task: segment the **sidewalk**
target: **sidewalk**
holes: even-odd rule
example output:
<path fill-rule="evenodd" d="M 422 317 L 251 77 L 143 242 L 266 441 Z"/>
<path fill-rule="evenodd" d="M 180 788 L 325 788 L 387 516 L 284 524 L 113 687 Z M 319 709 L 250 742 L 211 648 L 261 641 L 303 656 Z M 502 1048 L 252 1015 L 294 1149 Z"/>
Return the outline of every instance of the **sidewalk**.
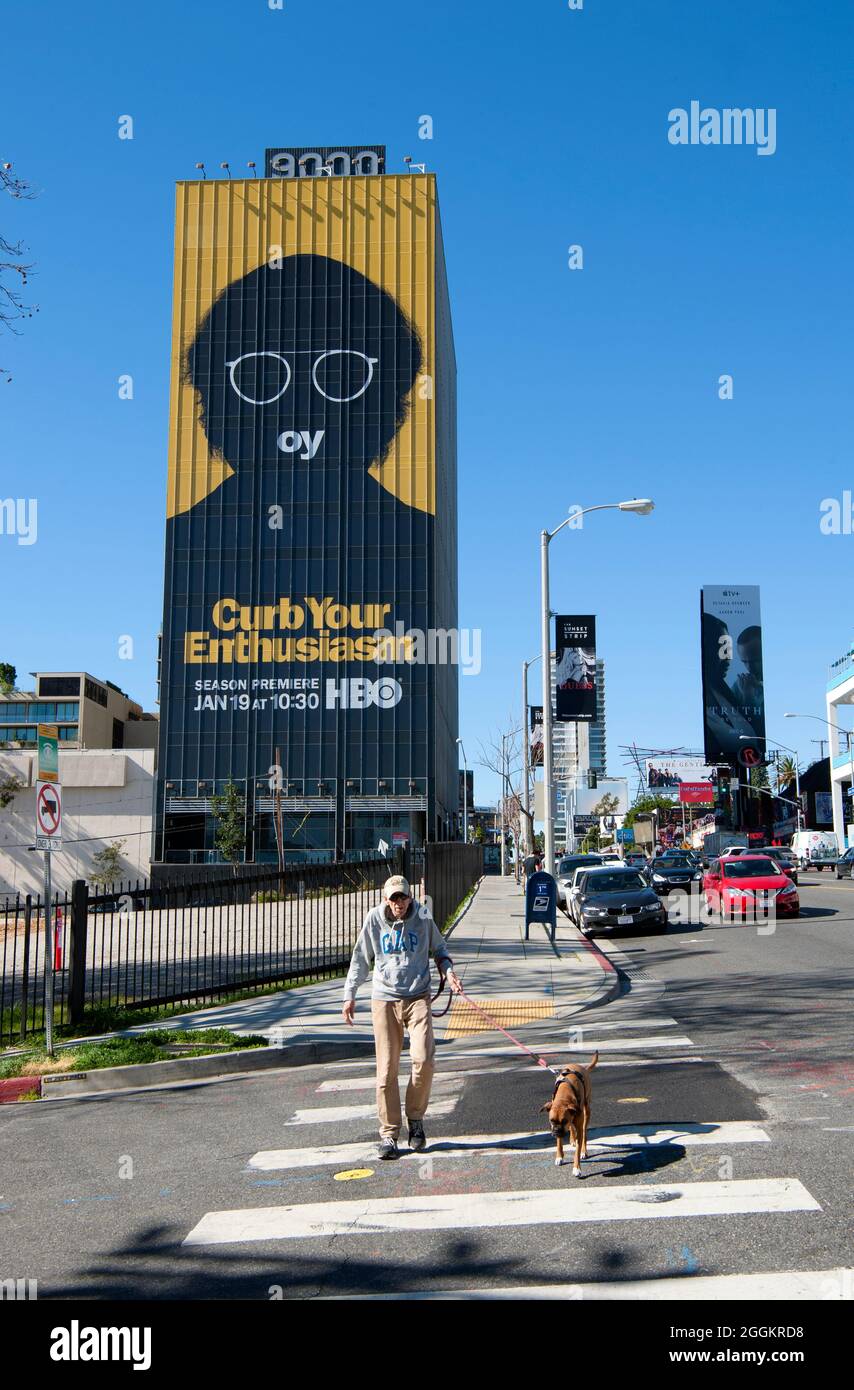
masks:
<path fill-rule="evenodd" d="M 511 1030 L 542 1018 L 566 1018 L 615 996 L 618 989 L 616 974 L 602 966 L 600 954 L 590 947 L 562 913 L 558 912 L 557 950 L 552 947 L 542 927 L 532 927 L 530 941 L 524 941 L 524 897 L 513 878 L 484 877 L 469 907 L 447 938 L 450 952 L 466 993 Z M 127 1031 L 142 1032 L 149 1028 L 225 1027 L 238 1034 L 261 1034 L 280 1043 L 335 1041 L 372 1042 L 369 981 L 357 995 L 355 1025 L 349 1029 L 342 1021 L 343 978 L 181 1015 Z M 434 1024 L 439 1046 L 476 1035 L 500 1038 L 463 1000 L 454 1000 L 449 1011 Z M 434 1009 L 443 1009 L 448 995 L 442 994 Z M 434 991 L 439 980 L 434 972 Z"/>

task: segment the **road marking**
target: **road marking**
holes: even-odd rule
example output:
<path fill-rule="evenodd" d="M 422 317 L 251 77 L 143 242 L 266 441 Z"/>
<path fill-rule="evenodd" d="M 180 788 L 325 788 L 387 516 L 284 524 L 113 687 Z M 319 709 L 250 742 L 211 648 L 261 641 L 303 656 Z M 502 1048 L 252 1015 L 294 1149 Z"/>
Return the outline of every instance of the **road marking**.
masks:
<path fill-rule="evenodd" d="M 595 1051 L 621 1051 L 636 1050 L 654 1047 L 694 1046 L 692 1040 L 686 1036 L 654 1036 L 650 1037 L 620 1038 L 615 1039 L 601 1038 L 585 1039 L 583 1046 L 571 1045 L 564 1050 L 571 1053 Z"/>
<path fill-rule="evenodd" d="M 374 1102 L 362 1105 L 312 1108 L 296 1110 L 290 1118 L 283 1122 L 287 1125 L 306 1125 L 345 1122 L 351 1120 L 372 1118 L 376 1120 L 376 1106 Z M 431 1102 L 430 1116 L 448 1115 L 452 1113 L 460 1098 L 458 1094 Z"/>
<path fill-rule="evenodd" d="M 716 1276 L 687 1276 L 648 1280 L 453 1290 L 336 1296 L 319 1301 L 401 1301 L 456 1300 L 479 1301 L 502 1300 L 573 1301 L 633 1301 L 754 1300 L 758 1301 L 847 1300 L 854 1298 L 854 1269 L 837 1268 L 821 1271 L 798 1271 L 770 1272 Z"/>
<path fill-rule="evenodd" d="M 347 1078 L 325 1081 L 316 1087 L 316 1093 L 321 1094 L 336 1092 L 349 1092 L 363 1090 L 375 1090 L 377 1080 L 373 1076 L 365 1078 Z M 452 1082 L 457 1078 L 488 1074 L 499 1075 L 498 1070 L 493 1067 L 441 1072 L 435 1075 L 433 1085 Z M 534 1064 L 526 1065 L 512 1070 L 543 1070 Z M 401 1080 L 407 1079 L 408 1073 L 408 1069 L 401 1072 Z M 507 1075 L 509 1069 L 504 1069 L 500 1074 Z"/>
<path fill-rule="evenodd" d="M 766 1179 L 673 1184 L 559 1188 L 554 1190 L 407 1196 L 208 1212 L 181 1243 L 186 1246 L 226 1244 L 419 1230 L 428 1231 L 638 1220 L 822 1210 L 819 1204 L 797 1179 Z"/>
<path fill-rule="evenodd" d="M 677 1126 L 644 1125 L 609 1127 L 589 1130 L 590 1150 L 619 1148 L 712 1145 L 770 1142 L 769 1136 L 759 1124 L 751 1121 L 693 1123 Z M 554 1140 L 546 1130 L 495 1135 L 469 1135 L 433 1142 L 420 1155 L 403 1150 L 400 1159 L 490 1157 L 499 1157 L 508 1153 L 527 1154 L 552 1151 Z M 277 1171 L 328 1165 L 357 1166 L 362 1160 L 375 1158 L 375 1140 L 346 1144 L 261 1151 L 253 1155 L 248 1164 L 250 1171 Z"/>

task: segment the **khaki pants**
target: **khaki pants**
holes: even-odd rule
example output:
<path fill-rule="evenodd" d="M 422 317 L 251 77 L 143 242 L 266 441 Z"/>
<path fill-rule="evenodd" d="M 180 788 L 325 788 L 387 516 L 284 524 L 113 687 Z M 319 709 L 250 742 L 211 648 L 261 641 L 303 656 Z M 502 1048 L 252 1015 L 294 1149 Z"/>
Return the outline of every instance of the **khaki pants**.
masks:
<path fill-rule="evenodd" d="M 377 1104 L 381 1136 L 397 1139 L 401 1128 L 401 1110 L 398 1073 L 405 1028 L 410 1034 L 411 1074 L 406 1093 L 405 1112 L 409 1121 L 422 1119 L 428 1106 L 434 1070 L 435 1045 L 432 1022 L 430 993 L 420 997 L 392 1002 L 372 999 L 372 1017 L 377 1059 Z"/>

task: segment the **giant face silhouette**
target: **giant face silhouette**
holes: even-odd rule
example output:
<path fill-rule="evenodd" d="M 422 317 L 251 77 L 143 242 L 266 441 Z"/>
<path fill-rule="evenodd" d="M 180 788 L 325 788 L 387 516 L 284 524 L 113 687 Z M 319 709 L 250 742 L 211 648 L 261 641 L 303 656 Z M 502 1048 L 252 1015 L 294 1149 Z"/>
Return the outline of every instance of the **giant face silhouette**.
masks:
<path fill-rule="evenodd" d="M 203 320 L 187 355 L 187 377 L 199 395 L 202 423 L 209 443 L 239 475 L 246 470 L 277 471 L 284 466 L 310 470 L 346 467 L 365 470 L 383 458 L 406 415 L 409 395 L 423 360 L 417 333 L 391 295 L 350 266 L 322 255 L 300 254 L 283 257 L 277 266 L 265 264 L 227 286 Z"/>

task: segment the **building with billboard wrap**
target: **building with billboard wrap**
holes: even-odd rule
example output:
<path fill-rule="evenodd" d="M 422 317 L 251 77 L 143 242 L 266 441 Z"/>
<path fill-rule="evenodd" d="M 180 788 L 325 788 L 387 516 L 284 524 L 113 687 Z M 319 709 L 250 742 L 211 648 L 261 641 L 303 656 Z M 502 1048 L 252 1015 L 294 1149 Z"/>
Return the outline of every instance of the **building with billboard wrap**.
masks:
<path fill-rule="evenodd" d="M 268 179 L 180 182 L 177 189 L 168 494 L 155 859 L 191 863 L 215 856 L 211 798 L 235 783 L 246 809 L 246 860 L 277 860 L 276 806 L 285 861 L 358 855 L 378 845 L 448 838 L 455 833 L 459 795 L 457 759 L 457 564 L 455 360 L 435 176 L 358 171 L 385 168 L 383 147 L 371 146 L 315 167 L 304 149 L 271 153 Z"/>

